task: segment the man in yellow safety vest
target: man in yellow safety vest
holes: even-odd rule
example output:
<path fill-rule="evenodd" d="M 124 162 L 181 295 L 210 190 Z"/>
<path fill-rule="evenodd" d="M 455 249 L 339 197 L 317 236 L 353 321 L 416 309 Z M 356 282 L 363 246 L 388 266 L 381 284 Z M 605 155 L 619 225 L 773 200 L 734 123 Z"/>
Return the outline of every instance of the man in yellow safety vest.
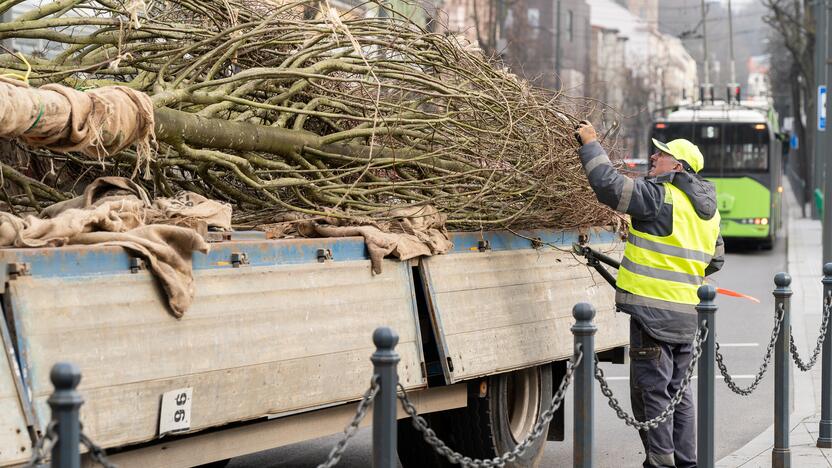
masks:
<path fill-rule="evenodd" d="M 679 388 L 692 356 L 692 342 L 697 326 L 695 306 L 698 302 L 697 290 L 707 276 L 721 268 L 724 261 L 724 247 L 719 231 L 720 217 L 716 207 L 715 187 L 698 174 L 704 165 L 704 158 L 697 146 L 687 140 L 679 139 L 665 143 L 653 140 L 658 151 L 650 157 L 651 167 L 646 178 L 632 179 L 619 173 L 598 141 L 593 125 L 585 121 L 576 128 L 576 136 L 581 144 L 579 155 L 589 182 L 599 201 L 630 216 L 629 233 L 616 283 L 616 303 L 617 309 L 630 315 L 631 401 L 635 418 L 644 421 L 659 416 Z M 653 430 L 640 432 L 646 455 L 644 468 L 663 467 L 696 467 L 695 413 L 691 390 L 689 386 L 674 414 Z"/>

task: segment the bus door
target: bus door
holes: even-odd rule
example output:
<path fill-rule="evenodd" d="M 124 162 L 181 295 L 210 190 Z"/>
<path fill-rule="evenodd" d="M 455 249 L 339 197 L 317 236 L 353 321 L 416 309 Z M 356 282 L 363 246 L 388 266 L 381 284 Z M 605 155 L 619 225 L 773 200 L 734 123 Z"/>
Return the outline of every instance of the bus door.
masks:
<path fill-rule="evenodd" d="M 722 124 L 723 134 L 723 149 L 717 174 L 710 178 L 716 186 L 718 195 L 717 204 L 724 221 L 723 235 L 727 237 L 760 238 L 773 240 L 772 231 L 776 226 L 780 203 L 776 203 L 777 188 L 773 186 L 768 125 L 761 123 L 733 123 L 727 122 Z"/>

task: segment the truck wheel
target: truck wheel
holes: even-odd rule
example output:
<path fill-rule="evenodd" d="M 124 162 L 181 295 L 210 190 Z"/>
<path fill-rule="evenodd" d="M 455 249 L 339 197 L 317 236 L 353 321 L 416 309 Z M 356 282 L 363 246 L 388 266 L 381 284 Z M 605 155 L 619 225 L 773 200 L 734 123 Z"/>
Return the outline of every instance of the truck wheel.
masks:
<path fill-rule="evenodd" d="M 528 436 L 540 415 L 547 410 L 553 393 L 552 371 L 549 364 L 502 374 L 470 382 L 468 386 L 468 407 L 429 415 L 428 422 L 440 438 L 454 450 L 472 458 L 493 458 L 513 449 Z M 404 468 L 419 467 L 454 467 L 443 457 L 435 456 L 434 450 L 428 447 L 418 432 L 413 428 L 410 418 L 399 423 L 399 456 Z M 543 435 L 512 463 L 505 465 L 512 468 L 526 468 L 535 467 L 543 452 L 548 427 L 544 427 Z"/>

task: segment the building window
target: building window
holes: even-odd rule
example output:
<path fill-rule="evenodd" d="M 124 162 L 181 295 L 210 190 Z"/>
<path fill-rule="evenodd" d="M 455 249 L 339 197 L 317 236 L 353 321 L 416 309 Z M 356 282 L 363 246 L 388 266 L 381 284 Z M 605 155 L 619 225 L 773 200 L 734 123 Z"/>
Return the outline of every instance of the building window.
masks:
<path fill-rule="evenodd" d="M 466 15 L 467 13 L 465 5 L 460 5 L 455 8 L 450 18 L 449 25 L 451 30 L 455 32 L 461 32 L 465 30 L 466 24 Z"/>
<path fill-rule="evenodd" d="M 566 18 L 566 24 L 567 38 L 569 42 L 572 42 L 574 38 L 574 23 L 573 10 L 568 10 Z"/>
<path fill-rule="evenodd" d="M 529 8 L 527 11 L 527 19 L 528 25 L 532 28 L 539 28 L 540 16 L 539 9 L 535 8 Z"/>
<path fill-rule="evenodd" d="M 540 14 L 539 9 L 535 8 L 529 8 L 527 11 L 527 24 L 531 31 L 531 36 L 536 38 L 538 36 L 540 25 Z"/>

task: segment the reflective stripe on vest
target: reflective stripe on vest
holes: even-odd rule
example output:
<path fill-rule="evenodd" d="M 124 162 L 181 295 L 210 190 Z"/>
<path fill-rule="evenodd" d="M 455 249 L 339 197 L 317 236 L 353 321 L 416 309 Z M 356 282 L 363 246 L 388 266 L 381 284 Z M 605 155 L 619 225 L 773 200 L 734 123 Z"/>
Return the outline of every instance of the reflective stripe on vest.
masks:
<path fill-rule="evenodd" d="M 718 212 L 709 220 L 701 220 L 686 194 L 670 183 L 665 183 L 666 196 L 664 201 L 673 205 L 672 233 L 667 236 L 658 236 L 637 231 L 630 222 L 628 239 L 617 281 L 618 288 L 631 294 L 630 298 L 640 297 L 649 301 L 651 306 L 671 311 L 682 311 L 680 305 L 688 306 L 698 304 L 697 289 L 704 281 L 706 267 L 714 256 L 720 220 Z"/>

